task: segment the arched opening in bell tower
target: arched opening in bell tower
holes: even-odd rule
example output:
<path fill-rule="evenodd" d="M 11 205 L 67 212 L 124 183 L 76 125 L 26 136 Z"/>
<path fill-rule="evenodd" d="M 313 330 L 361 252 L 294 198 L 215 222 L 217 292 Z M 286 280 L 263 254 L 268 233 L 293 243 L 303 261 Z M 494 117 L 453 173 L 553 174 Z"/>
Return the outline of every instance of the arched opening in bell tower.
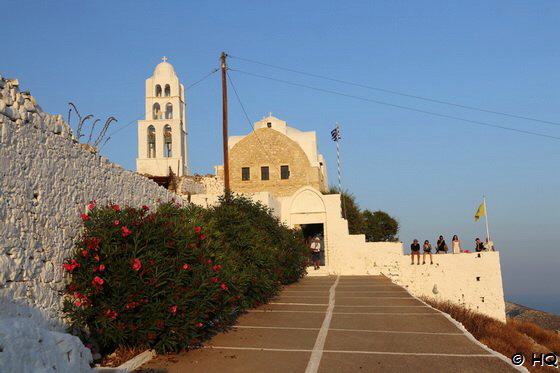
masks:
<path fill-rule="evenodd" d="M 156 142 L 155 129 L 153 125 L 149 125 L 147 132 L 148 150 L 148 158 L 155 158 L 156 156 Z"/>
<path fill-rule="evenodd" d="M 169 158 L 173 157 L 172 156 L 172 130 L 170 126 L 169 125 L 165 125 L 164 130 L 164 157 Z"/>
<path fill-rule="evenodd" d="M 158 102 L 153 105 L 153 119 L 161 119 L 161 108 Z"/>
<path fill-rule="evenodd" d="M 166 105 L 165 118 L 168 119 L 173 119 L 173 105 L 171 103 L 167 103 Z"/>
<path fill-rule="evenodd" d="M 170 94 L 171 91 L 170 86 L 171 85 L 167 84 L 165 86 L 165 93 L 164 93 L 166 97 L 168 97 L 172 94 Z"/>
<path fill-rule="evenodd" d="M 162 93 L 162 89 L 160 84 L 156 85 L 155 90 L 155 96 L 157 97 L 161 97 Z"/>

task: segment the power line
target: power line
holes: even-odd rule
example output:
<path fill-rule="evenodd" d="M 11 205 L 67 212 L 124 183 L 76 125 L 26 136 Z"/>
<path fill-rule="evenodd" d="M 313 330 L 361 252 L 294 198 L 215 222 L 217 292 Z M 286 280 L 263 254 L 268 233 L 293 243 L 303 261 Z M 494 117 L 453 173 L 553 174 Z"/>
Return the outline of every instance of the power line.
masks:
<path fill-rule="evenodd" d="M 462 121 L 468 123 L 497 128 L 514 132 L 522 133 L 536 136 L 550 138 L 560 140 L 560 137 L 529 131 L 518 129 L 490 123 L 474 120 L 434 112 L 386 102 L 354 95 L 336 91 L 284 80 L 244 71 L 236 69 L 231 69 L 230 70 L 244 74 L 283 83 L 286 84 L 323 92 L 337 95 L 359 100 L 378 104 L 401 109 L 430 115 L 444 118 Z"/>
<path fill-rule="evenodd" d="M 110 137 L 119 132 L 123 130 L 133 123 L 134 123 L 144 117 L 144 112 L 137 117 L 129 122 L 125 125 L 112 132 L 107 136 Z M 220 70 L 216 68 L 198 80 L 186 87 L 186 90 L 188 90 L 205 80 L 213 74 Z"/>
<path fill-rule="evenodd" d="M 187 90 L 195 86 L 203 81 L 218 71 L 219 71 L 219 68 L 216 68 L 209 73 L 197 81 L 193 83 L 186 88 Z"/>
<path fill-rule="evenodd" d="M 230 56 L 231 58 L 235 58 L 244 61 L 269 67 L 276 69 L 313 77 L 349 85 L 368 89 L 415 99 L 446 105 L 457 107 L 470 110 L 483 112 L 498 115 L 541 123 L 558 126 L 560 126 L 560 122 L 551 121 L 525 116 L 514 114 L 467 105 L 455 103 L 447 101 L 420 96 L 387 89 L 339 79 L 333 78 L 327 76 L 306 72 L 270 64 L 235 56 Z"/>
<path fill-rule="evenodd" d="M 244 106 L 229 74 L 227 74 L 227 77 L 233 90 L 238 102 L 240 105 L 250 127 L 252 132 L 254 133 L 259 143 L 263 149 L 266 156 L 271 163 L 273 163 L 270 157 L 269 158 L 268 150 L 261 141 L 260 138 L 254 129 L 251 121 Z"/>

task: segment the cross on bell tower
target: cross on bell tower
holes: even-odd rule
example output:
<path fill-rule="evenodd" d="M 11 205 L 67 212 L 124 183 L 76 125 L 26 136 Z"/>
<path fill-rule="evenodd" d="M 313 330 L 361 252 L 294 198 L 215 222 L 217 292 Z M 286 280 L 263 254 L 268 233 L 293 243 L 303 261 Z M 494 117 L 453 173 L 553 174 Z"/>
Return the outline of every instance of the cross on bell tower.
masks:
<path fill-rule="evenodd" d="M 153 176 L 169 176 L 170 170 L 177 176 L 189 175 L 187 156 L 187 139 L 185 107 L 185 97 L 184 86 L 180 82 L 173 67 L 168 61 L 167 57 L 163 55 L 162 60 L 156 67 L 152 76 L 146 80 L 145 109 L 145 119 L 138 121 L 138 145 L 137 172 Z"/>

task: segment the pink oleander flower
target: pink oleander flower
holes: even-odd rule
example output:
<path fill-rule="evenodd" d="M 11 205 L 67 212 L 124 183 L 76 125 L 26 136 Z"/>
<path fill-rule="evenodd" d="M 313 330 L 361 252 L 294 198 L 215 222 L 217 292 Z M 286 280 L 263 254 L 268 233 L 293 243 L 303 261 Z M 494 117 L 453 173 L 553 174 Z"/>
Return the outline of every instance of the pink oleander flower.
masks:
<path fill-rule="evenodd" d="M 66 263 L 63 265 L 64 269 L 72 273 L 75 269 L 80 267 L 80 264 L 74 259 L 72 259 L 70 263 Z"/>
<path fill-rule="evenodd" d="M 219 281 L 220 280 L 216 277 L 212 277 L 211 280 L 212 283 L 218 283 Z"/>
<path fill-rule="evenodd" d="M 133 270 L 138 271 L 141 269 L 142 265 L 141 266 L 141 261 L 137 258 L 136 257 L 133 261 L 132 268 Z"/>
<path fill-rule="evenodd" d="M 207 237 L 203 234 L 200 234 L 198 237 L 199 240 L 201 241 L 205 239 Z"/>
<path fill-rule="evenodd" d="M 120 221 L 118 220 L 114 220 L 113 223 L 114 226 L 119 226 L 120 225 Z"/>
<path fill-rule="evenodd" d="M 220 285 L 220 289 L 221 287 L 222 289 L 227 291 L 229 289 L 227 285 L 228 284 L 223 283 Z"/>
<path fill-rule="evenodd" d="M 84 249 L 82 251 L 81 249 L 80 255 L 83 257 L 88 257 L 89 255 L 89 251 Z"/>
<path fill-rule="evenodd" d="M 142 205 L 142 209 L 146 211 L 150 210 L 148 209 L 150 208 L 146 205 Z"/>
<path fill-rule="evenodd" d="M 201 328 L 205 325 L 201 322 L 198 322 L 194 325 L 198 328 Z"/>
<path fill-rule="evenodd" d="M 90 201 L 88 205 L 88 209 L 90 210 L 95 209 L 96 205 L 95 203 L 97 202 L 94 200 L 92 201 Z"/>
<path fill-rule="evenodd" d="M 187 263 L 186 263 L 182 265 L 182 269 L 185 270 L 190 270 L 191 268 L 191 266 Z"/>
<path fill-rule="evenodd" d="M 126 226 L 122 226 L 124 227 L 121 227 L 122 232 L 122 236 L 125 237 L 129 236 L 132 232 L 133 231 L 129 230 Z"/>
<path fill-rule="evenodd" d="M 92 284 L 95 286 L 99 286 L 104 284 L 104 280 L 98 276 L 95 276 L 92 281 Z"/>
<path fill-rule="evenodd" d="M 92 237 L 86 240 L 88 249 L 96 250 L 96 252 L 99 248 L 100 242 L 101 242 L 99 238 L 95 237 Z"/>
<path fill-rule="evenodd" d="M 222 266 L 220 265 L 214 265 L 212 268 L 213 272 L 219 272 L 222 268 Z"/>
<path fill-rule="evenodd" d="M 213 264 L 213 261 L 210 259 L 208 259 L 207 262 L 207 264 Z"/>
<path fill-rule="evenodd" d="M 100 259 L 99 255 L 96 255 L 92 258 L 97 262 L 101 261 L 100 260 Z"/>
<path fill-rule="evenodd" d="M 202 229 L 202 227 L 200 226 L 195 226 L 194 228 L 194 232 L 198 234 L 201 233 Z"/>
<path fill-rule="evenodd" d="M 118 317 L 118 313 L 116 311 L 109 309 L 107 309 L 104 314 L 105 316 L 114 320 Z"/>
<path fill-rule="evenodd" d="M 84 222 L 85 221 L 89 220 L 89 216 L 87 214 L 83 213 L 81 214 L 81 218 Z"/>
<path fill-rule="evenodd" d="M 170 307 L 169 310 L 173 315 L 175 315 L 177 311 L 178 306 L 176 305 L 174 305 Z"/>
<path fill-rule="evenodd" d="M 116 204 L 111 204 L 110 206 L 114 211 L 119 212 L 120 210 L 120 206 Z"/>
<path fill-rule="evenodd" d="M 133 309 L 139 306 L 139 302 L 130 302 L 125 305 L 126 309 L 129 310 Z"/>

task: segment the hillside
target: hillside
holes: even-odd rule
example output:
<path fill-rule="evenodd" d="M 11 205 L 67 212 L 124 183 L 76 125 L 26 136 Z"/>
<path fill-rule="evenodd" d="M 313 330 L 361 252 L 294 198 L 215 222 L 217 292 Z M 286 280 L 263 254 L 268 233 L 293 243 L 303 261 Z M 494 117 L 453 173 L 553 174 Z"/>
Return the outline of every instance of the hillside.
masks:
<path fill-rule="evenodd" d="M 560 331 L 560 316 L 548 312 L 532 309 L 525 306 L 505 301 L 507 317 L 517 320 L 529 321 L 538 325 L 546 329 Z"/>

